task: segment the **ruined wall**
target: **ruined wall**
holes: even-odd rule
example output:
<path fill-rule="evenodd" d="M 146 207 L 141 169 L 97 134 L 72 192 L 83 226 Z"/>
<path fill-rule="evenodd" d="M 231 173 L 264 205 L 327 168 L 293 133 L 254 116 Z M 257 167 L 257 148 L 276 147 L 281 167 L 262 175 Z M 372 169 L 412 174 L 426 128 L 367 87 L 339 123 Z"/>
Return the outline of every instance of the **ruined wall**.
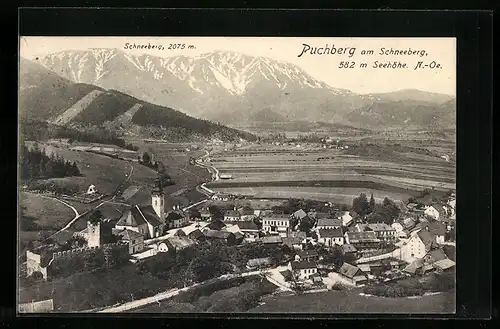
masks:
<path fill-rule="evenodd" d="M 18 311 L 19 309 L 19 313 L 44 313 L 51 312 L 54 310 L 54 306 L 53 299 L 49 299 L 47 300 L 39 301 L 35 302 L 19 304 Z"/>

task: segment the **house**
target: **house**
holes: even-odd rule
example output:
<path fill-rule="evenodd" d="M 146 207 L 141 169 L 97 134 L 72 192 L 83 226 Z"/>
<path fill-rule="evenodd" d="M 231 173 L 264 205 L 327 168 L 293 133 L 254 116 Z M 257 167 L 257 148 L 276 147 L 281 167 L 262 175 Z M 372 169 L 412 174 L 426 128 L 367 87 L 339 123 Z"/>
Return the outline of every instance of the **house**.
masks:
<path fill-rule="evenodd" d="M 200 216 L 202 221 L 210 221 L 212 216 L 210 212 L 207 208 L 203 208 L 198 212 L 200 212 Z"/>
<path fill-rule="evenodd" d="M 301 220 L 306 217 L 307 217 L 307 213 L 302 209 L 300 209 L 296 211 L 291 215 L 291 217 L 300 221 Z"/>
<path fill-rule="evenodd" d="M 298 252 L 295 256 L 295 261 L 304 261 L 308 262 L 313 261 L 317 261 L 319 260 L 319 256 L 318 253 L 312 250 L 305 250 Z"/>
<path fill-rule="evenodd" d="M 372 231 L 356 232 L 349 231 L 344 234 L 345 243 L 354 245 L 355 248 L 359 251 L 365 249 L 375 248 L 379 246 L 381 241 L 376 237 L 376 233 Z"/>
<path fill-rule="evenodd" d="M 235 223 L 235 225 L 237 225 L 239 229 L 239 231 L 243 233 L 247 239 L 253 240 L 258 238 L 259 236 L 259 231 L 260 231 L 257 225 L 252 221 L 240 221 Z"/>
<path fill-rule="evenodd" d="M 448 258 L 447 256 L 442 249 L 437 249 L 439 248 L 431 250 L 424 256 L 424 259 L 426 262 L 431 264 Z"/>
<path fill-rule="evenodd" d="M 250 259 L 247 263 L 246 267 L 251 270 L 254 269 L 259 269 L 268 267 L 272 266 L 276 263 L 274 259 L 270 257 L 266 257 L 264 258 L 260 258 Z"/>
<path fill-rule="evenodd" d="M 165 219 L 166 223 L 167 224 L 169 229 L 178 228 L 182 227 L 188 224 L 189 222 L 188 217 L 183 214 L 179 211 L 172 211 L 170 212 L 169 212 Z"/>
<path fill-rule="evenodd" d="M 440 213 L 436 207 L 432 206 L 426 206 L 424 212 L 425 215 L 435 220 L 438 220 L 440 216 Z"/>
<path fill-rule="evenodd" d="M 352 284 L 357 286 L 358 285 L 363 284 L 367 282 L 367 275 L 358 267 L 345 262 L 344 262 L 342 266 L 340 268 L 338 272 L 342 277 Z"/>
<path fill-rule="evenodd" d="M 344 256 L 349 256 L 356 257 L 357 255 L 357 249 L 353 246 L 355 245 L 349 244 L 344 244 L 341 246 L 341 250 Z"/>
<path fill-rule="evenodd" d="M 311 276 L 317 273 L 317 264 L 314 262 L 298 261 L 292 261 L 291 263 L 290 261 L 288 266 L 296 280 L 300 281 L 309 279 Z"/>
<path fill-rule="evenodd" d="M 328 229 L 340 229 L 342 226 L 342 221 L 341 219 L 329 218 L 320 218 L 322 219 L 318 219 L 318 221 L 316 227 L 317 230 Z"/>
<path fill-rule="evenodd" d="M 240 215 L 240 220 L 243 221 L 253 221 L 257 216 L 254 214 L 254 210 L 252 208 L 248 207 L 240 207 L 238 210 L 238 211 Z"/>
<path fill-rule="evenodd" d="M 129 247 L 129 254 L 133 254 L 138 253 L 143 251 L 144 247 L 144 236 L 141 234 L 135 231 L 125 229 L 125 230 L 120 231 L 117 235 L 121 237 L 121 240 L 127 243 Z"/>
<path fill-rule="evenodd" d="M 188 237 L 193 240 L 196 241 L 203 241 L 205 240 L 205 236 L 202 232 L 201 230 L 197 229 L 188 234 Z"/>
<path fill-rule="evenodd" d="M 220 220 L 215 220 L 211 222 L 206 226 L 202 229 L 219 230 L 223 229 L 226 225 Z"/>
<path fill-rule="evenodd" d="M 168 250 L 172 250 L 179 251 L 183 249 L 187 248 L 195 244 L 195 241 L 194 241 L 187 237 L 181 236 L 172 236 L 174 237 L 170 237 L 165 240 L 165 243 L 168 248 Z"/>
<path fill-rule="evenodd" d="M 407 234 L 404 230 L 404 229 L 403 225 L 399 222 L 394 222 L 391 226 L 395 231 L 397 233 L 395 233 L 397 237 L 403 239 L 403 238 L 407 238 Z"/>
<path fill-rule="evenodd" d="M 344 239 L 343 235 L 342 230 L 341 228 L 337 228 L 333 229 L 319 229 L 317 232 L 318 239 L 318 243 L 329 247 L 333 247 L 335 245 L 341 245 L 344 243 Z"/>
<path fill-rule="evenodd" d="M 362 272 L 367 274 L 371 274 L 371 269 L 370 264 L 359 264 L 358 267 Z"/>
<path fill-rule="evenodd" d="M 427 223 L 426 223 L 424 227 L 424 229 L 429 231 L 430 232 L 435 235 L 437 243 L 442 244 L 445 242 L 445 236 L 447 228 L 445 224 L 437 221 L 431 221 Z"/>
<path fill-rule="evenodd" d="M 447 258 L 442 260 L 441 260 L 434 263 L 433 264 L 434 267 L 438 273 L 441 273 L 452 270 L 455 266 L 456 265 L 455 262 Z"/>
<path fill-rule="evenodd" d="M 375 232 L 376 238 L 382 241 L 391 242 L 395 241 L 397 237 L 396 234 L 396 230 L 392 227 L 384 223 L 372 223 L 370 224 L 356 224 L 355 228 L 360 232 L 372 231 Z"/>
<path fill-rule="evenodd" d="M 207 241 L 221 241 L 227 244 L 228 245 L 235 245 L 236 243 L 236 238 L 234 234 L 230 232 L 224 231 L 213 230 L 209 229 L 210 230 L 205 230 L 203 233 Z"/>
<path fill-rule="evenodd" d="M 280 236 L 272 235 L 270 236 L 265 236 L 261 238 L 261 242 L 266 246 L 277 246 L 282 244 L 283 242 L 282 238 Z"/>
<path fill-rule="evenodd" d="M 287 238 L 282 238 L 282 242 L 285 246 L 286 245 L 293 250 L 302 250 L 303 248 L 303 239 L 296 237 L 285 237 Z"/>
<path fill-rule="evenodd" d="M 286 237 L 288 232 L 290 229 L 290 219 L 289 217 L 281 216 L 274 216 L 272 217 L 267 217 L 263 218 L 262 225 L 263 231 L 272 234 L 276 234 L 281 236 L 282 237 Z"/>
<path fill-rule="evenodd" d="M 427 230 L 422 229 L 412 234 L 407 243 L 401 246 L 401 251 L 400 258 L 408 263 L 412 263 L 415 259 L 419 259 L 424 258 L 427 253 L 433 249 L 438 247 L 435 236 Z"/>
<path fill-rule="evenodd" d="M 241 217 L 240 213 L 236 210 L 226 210 L 224 214 L 224 221 L 240 221 Z"/>
<path fill-rule="evenodd" d="M 349 211 L 344 211 L 343 215 L 340 217 L 338 218 L 342 220 L 342 224 L 345 228 L 346 227 L 350 225 L 354 222 L 353 219 L 354 218 L 350 215 Z"/>

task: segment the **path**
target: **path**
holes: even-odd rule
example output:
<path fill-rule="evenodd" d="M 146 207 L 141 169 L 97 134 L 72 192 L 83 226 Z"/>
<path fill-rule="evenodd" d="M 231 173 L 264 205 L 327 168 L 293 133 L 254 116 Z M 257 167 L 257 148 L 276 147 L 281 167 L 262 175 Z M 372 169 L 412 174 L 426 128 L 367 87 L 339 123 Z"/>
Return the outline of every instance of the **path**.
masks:
<path fill-rule="evenodd" d="M 101 313 L 116 313 L 123 312 L 149 305 L 150 304 L 158 303 L 163 300 L 171 298 L 177 295 L 182 292 L 187 291 L 191 289 L 204 283 L 205 282 L 197 283 L 190 286 L 179 289 L 171 289 L 153 296 L 129 302 L 117 306 L 107 307 L 96 312 Z M 220 276 L 216 279 L 226 280 L 239 277 L 244 277 L 261 274 L 261 271 L 252 271 L 250 272 L 246 272 L 239 274 L 228 274 Z M 211 279 L 210 281 L 215 279 Z"/>

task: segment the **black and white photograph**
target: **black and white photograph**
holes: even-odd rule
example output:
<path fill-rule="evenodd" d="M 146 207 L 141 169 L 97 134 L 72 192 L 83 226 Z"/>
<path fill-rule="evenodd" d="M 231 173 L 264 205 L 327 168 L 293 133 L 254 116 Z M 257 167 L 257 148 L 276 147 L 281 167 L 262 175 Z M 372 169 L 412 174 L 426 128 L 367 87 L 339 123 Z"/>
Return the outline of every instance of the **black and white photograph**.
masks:
<path fill-rule="evenodd" d="M 127 313 L 328 314 L 456 314 L 456 38 L 240 37 L 201 37 L 21 36 L 19 40 L 17 313 Z"/>

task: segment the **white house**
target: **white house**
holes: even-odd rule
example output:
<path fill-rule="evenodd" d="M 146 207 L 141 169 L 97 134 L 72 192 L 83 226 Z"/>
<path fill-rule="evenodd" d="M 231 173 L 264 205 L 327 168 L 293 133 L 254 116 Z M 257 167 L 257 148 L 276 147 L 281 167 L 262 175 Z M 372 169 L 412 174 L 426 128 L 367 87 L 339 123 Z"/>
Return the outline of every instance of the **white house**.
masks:
<path fill-rule="evenodd" d="M 90 185 L 87 191 L 87 194 L 92 195 L 90 194 L 95 194 L 97 191 L 95 185 Z"/>
<path fill-rule="evenodd" d="M 297 280 L 300 281 L 309 279 L 311 276 L 316 274 L 317 272 L 317 266 L 315 262 L 299 261 L 292 261 L 294 262 L 289 262 L 288 266 Z"/>
<path fill-rule="evenodd" d="M 319 229 L 317 232 L 318 239 L 318 243 L 329 247 L 333 247 L 335 245 L 343 245 L 344 243 L 344 239 L 342 231 L 339 227 L 335 229 Z"/>
<path fill-rule="evenodd" d="M 277 234 L 281 236 L 282 237 L 286 237 L 287 233 L 290 229 L 290 218 L 281 216 L 282 217 L 267 217 L 263 219 L 262 223 L 262 227 L 264 232 L 268 232 L 272 234 Z"/>
<path fill-rule="evenodd" d="M 435 236 L 430 232 L 424 229 L 418 231 L 413 233 L 407 243 L 401 246 L 401 251 L 400 258 L 408 263 L 411 263 L 417 259 L 424 258 L 427 253 L 438 246 L 436 240 Z"/>
<path fill-rule="evenodd" d="M 338 219 L 341 219 L 342 221 L 342 225 L 346 227 L 350 225 L 353 221 L 353 217 L 350 215 L 349 211 L 345 211 L 343 215 Z"/>
<path fill-rule="evenodd" d="M 426 206 L 425 211 L 424 209 L 424 214 L 427 216 L 432 218 L 436 220 L 439 219 L 440 214 L 438 210 L 433 206 Z"/>

